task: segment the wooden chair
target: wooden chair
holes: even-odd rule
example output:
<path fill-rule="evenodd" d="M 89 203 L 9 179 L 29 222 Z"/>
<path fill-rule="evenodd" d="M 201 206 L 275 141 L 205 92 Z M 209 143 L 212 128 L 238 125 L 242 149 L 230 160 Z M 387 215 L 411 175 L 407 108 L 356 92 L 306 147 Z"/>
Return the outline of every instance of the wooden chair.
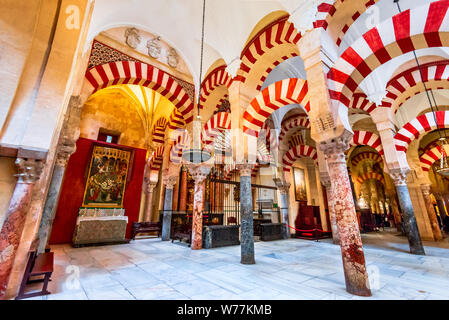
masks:
<path fill-rule="evenodd" d="M 32 297 L 46 295 L 51 294 L 47 289 L 52 274 L 54 269 L 54 253 L 50 252 L 50 248 L 46 248 L 44 253 L 38 254 L 36 249 L 32 246 L 32 250 L 29 254 L 29 258 L 27 264 L 21 284 L 20 288 L 19 293 L 15 299 L 19 300 Z M 26 285 L 33 283 L 39 283 L 43 281 L 43 286 L 41 291 L 34 292 L 30 293 L 25 293 Z M 29 279 L 36 276 L 44 276 L 40 279 Z"/>

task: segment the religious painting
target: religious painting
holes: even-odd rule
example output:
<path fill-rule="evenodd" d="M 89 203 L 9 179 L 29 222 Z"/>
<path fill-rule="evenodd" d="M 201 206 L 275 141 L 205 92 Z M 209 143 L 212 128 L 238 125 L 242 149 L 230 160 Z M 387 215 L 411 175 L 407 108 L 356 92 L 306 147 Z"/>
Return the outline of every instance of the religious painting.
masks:
<path fill-rule="evenodd" d="M 307 201 L 306 184 L 305 178 L 305 174 L 304 170 L 299 168 L 294 167 L 292 168 L 293 172 L 293 176 L 295 195 L 295 200 L 298 201 Z"/>
<path fill-rule="evenodd" d="M 126 181 L 131 152 L 115 148 L 99 146 L 94 146 L 93 152 L 91 158 L 88 176 L 85 189 L 83 204 L 84 207 L 108 207 L 121 208 L 123 204 L 123 199 L 126 185 Z"/>

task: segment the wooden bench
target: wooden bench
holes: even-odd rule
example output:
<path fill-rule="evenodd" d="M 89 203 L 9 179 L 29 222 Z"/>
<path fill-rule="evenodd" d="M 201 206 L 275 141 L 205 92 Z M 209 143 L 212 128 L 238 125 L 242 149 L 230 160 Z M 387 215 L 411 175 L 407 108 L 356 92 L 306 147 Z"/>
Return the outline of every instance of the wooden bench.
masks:
<path fill-rule="evenodd" d="M 183 241 L 181 240 L 186 240 L 186 243 L 187 241 L 189 247 L 191 246 L 192 234 L 192 226 L 189 224 L 181 224 L 183 225 L 178 225 L 174 226 L 172 233 L 172 243 L 176 240 Z"/>
<path fill-rule="evenodd" d="M 138 233 L 157 232 L 157 236 L 160 237 L 162 229 L 161 223 L 159 222 L 134 222 L 132 227 L 131 238 L 133 240 L 135 240 L 135 238 Z"/>
<path fill-rule="evenodd" d="M 51 294 L 47 289 L 48 283 L 53 272 L 54 268 L 54 253 L 49 251 L 51 250 L 47 247 L 44 253 L 38 254 L 36 250 L 30 251 L 28 262 L 25 271 L 24 276 L 22 280 L 20 288 L 19 293 L 15 299 L 19 300 L 32 297 L 46 295 Z M 38 283 L 43 281 L 43 286 L 41 291 L 34 292 L 30 293 L 25 293 L 26 285 L 33 283 Z M 35 277 L 37 276 L 44 277 L 40 279 L 30 279 L 31 277 Z"/>

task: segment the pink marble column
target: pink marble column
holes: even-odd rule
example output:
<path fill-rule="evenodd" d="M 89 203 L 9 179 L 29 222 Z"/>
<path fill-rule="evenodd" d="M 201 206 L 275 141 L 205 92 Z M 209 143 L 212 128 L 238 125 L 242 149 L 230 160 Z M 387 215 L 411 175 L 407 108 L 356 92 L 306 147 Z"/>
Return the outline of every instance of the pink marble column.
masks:
<path fill-rule="evenodd" d="M 152 182 L 146 177 L 144 179 L 144 184 L 146 197 L 145 201 L 144 214 L 143 222 L 150 222 L 152 218 L 152 208 L 153 192 L 156 185 L 156 183 Z"/>
<path fill-rule="evenodd" d="M 431 187 L 430 184 L 421 185 L 421 187 L 422 192 L 425 202 L 427 211 L 433 234 L 434 238 L 434 239 L 438 241 L 443 239 L 436 215 L 436 213 L 431 200 L 430 197 L 430 191 Z"/>
<path fill-rule="evenodd" d="M 184 167 L 182 167 L 181 181 L 180 186 L 180 194 L 179 207 L 179 211 L 186 211 L 187 207 L 187 169 Z"/>
<path fill-rule="evenodd" d="M 189 164 L 187 166 L 192 177 L 195 183 L 194 192 L 193 214 L 192 217 L 192 237 L 191 250 L 197 250 L 202 249 L 202 232 L 203 212 L 204 206 L 205 180 L 211 169 L 211 166 L 204 164 Z"/>
<path fill-rule="evenodd" d="M 333 243 L 337 245 L 340 245 L 340 237 L 338 231 L 337 221 L 334 206 L 334 196 L 332 192 L 332 190 L 330 177 L 327 173 L 327 175 L 321 175 L 321 180 L 324 185 L 326 189 L 326 194 L 328 202 L 328 207 L 329 215 L 331 223 L 332 236 L 333 238 Z"/>
<path fill-rule="evenodd" d="M 33 188 L 36 182 L 39 178 L 42 171 L 43 162 L 38 160 L 17 158 L 16 163 L 18 171 L 18 180 L 10 202 L 6 217 L 0 232 L 0 299 L 4 298 L 13 264 L 20 242 L 31 200 Z"/>
<path fill-rule="evenodd" d="M 351 187 L 347 170 L 344 151 L 349 149 L 349 142 L 352 137 L 348 132 L 341 136 L 325 143 L 321 143 L 320 147 L 325 155 L 328 165 L 332 191 L 333 195 L 333 200 L 339 236 L 347 291 L 352 294 L 362 296 L 371 296 L 362 243 L 355 208 Z"/>

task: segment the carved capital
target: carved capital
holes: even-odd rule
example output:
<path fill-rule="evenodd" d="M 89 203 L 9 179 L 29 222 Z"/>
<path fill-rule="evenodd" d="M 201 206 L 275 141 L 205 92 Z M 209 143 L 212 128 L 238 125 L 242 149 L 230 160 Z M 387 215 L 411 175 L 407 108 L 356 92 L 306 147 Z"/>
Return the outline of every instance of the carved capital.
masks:
<path fill-rule="evenodd" d="M 326 171 L 325 173 L 321 172 L 320 175 L 320 179 L 322 183 L 325 187 L 327 189 L 331 188 L 331 181 L 330 176 Z"/>
<path fill-rule="evenodd" d="M 17 169 L 17 174 L 14 175 L 18 178 L 18 183 L 24 183 L 33 184 L 38 181 L 41 175 L 43 168 L 44 162 L 40 160 L 20 158 L 16 158 L 15 164 Z"/>
<path fill-rule="evenodd" d="M 240 175 L 241 176 L 251 176 L 251 171 L 253 167 L 253 165 L 251 164 L 237 164 L 236 167 L 238 171 L 239 169 Z"/>
<path fill-rule="evenodd" d="M 345 130 L 343 134 L 336 138 L 320 143 L 319 148 L 324 153 L 325 157 L 329 164 L 336 163 L 342 163 L 340 162 L 346 163 L 346 157 L 344 152 L 349 149 L 350 145 L 349 145 L 352 138 L 353 134 Z"/>
<path fill-rule="evenodd" d="M 165 186 L 166 189 L 173 189 L 175 185 L 178 181 L 179 177 L 177 176 L 164 176 L 163 178 L 163 182 Z"/>
<path fill-rule="evenodd" d="M 395 169 L 390 169 L 390 175 L 393 181 L 395 186 L 407 185 L 407 175 L 410 170 L 411 169 L 403 168 L 393 168 Z"/>
<path fill-rule="evenodd" d="M 429 184 L 421 184 L 421 187 L 420 185 L 423 194 L 425 197 L 429 197 L 431 192 L 431 185 Z"/>
<path fill-rule="evenodd" d="M 190 163 L 186 165 L 188 169 L 192 178 L 195 182 L 195 184 L 199 184 L 203 182 L 211 171 L 212 166 L 207 164 L 194 164 Z"/>
<path fill-rule="evenodd" d="M 152 193 L 157 184 L 157 183 L 149 179 L 151 178 L 147 177 L 144 177 L 145 189 L 145 191 L 147 194 Z"/>
<path fill-rule="evenodd" d="M 76 145 L 74 144 L 72 145 L 58 145 L 57 149 L 56 160 L 56 165 L 64 167 L 66 167 L 69 159 L 72 154 L 76 151 Z"/>

